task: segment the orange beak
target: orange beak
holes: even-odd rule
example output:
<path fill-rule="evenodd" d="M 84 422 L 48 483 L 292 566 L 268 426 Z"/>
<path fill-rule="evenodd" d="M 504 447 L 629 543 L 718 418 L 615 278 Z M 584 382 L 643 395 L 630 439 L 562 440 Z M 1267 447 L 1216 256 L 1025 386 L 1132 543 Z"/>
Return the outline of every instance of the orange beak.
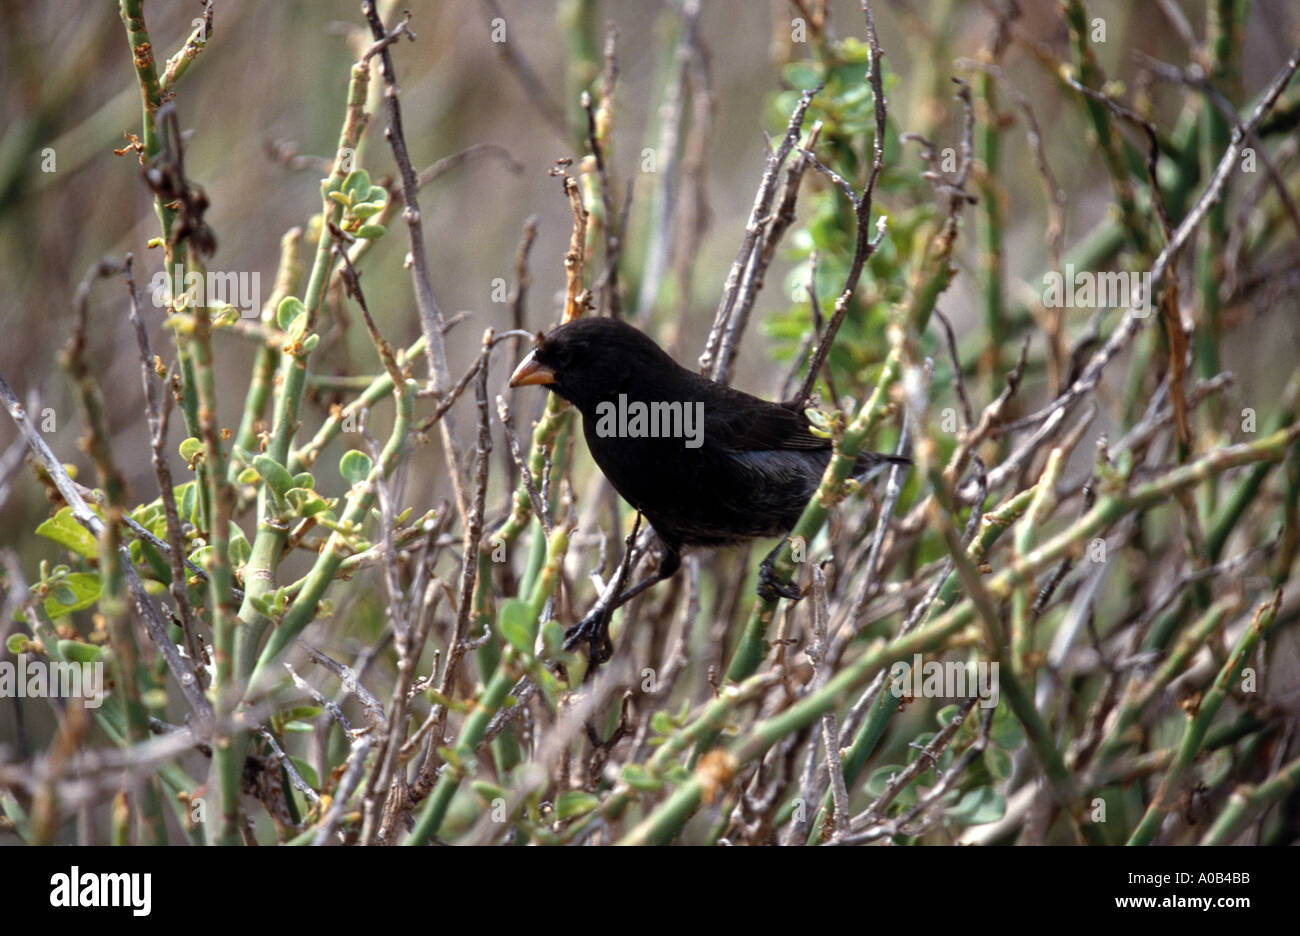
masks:
<path fill-rule="evenodd" d="M 536 358 L 536 348 L 522 360 L 513 373 L 509 381 L 509 387 L 516 387 L 530 385 L 547 385 L 555 382 L 555 376 L 554 371 L 540 363 Z"/>

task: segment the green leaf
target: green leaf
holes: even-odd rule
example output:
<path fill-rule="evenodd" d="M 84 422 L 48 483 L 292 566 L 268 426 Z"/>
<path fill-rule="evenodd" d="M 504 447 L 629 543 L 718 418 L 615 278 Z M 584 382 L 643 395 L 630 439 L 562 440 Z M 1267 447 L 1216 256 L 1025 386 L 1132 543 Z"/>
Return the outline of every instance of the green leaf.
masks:
<path fill-rule="evenodd" d="M 829 439 L 833 438 L 830 422 L 826 415 L 819 410 L 812 408 L 807 408 L 804 412 L 809 421 L 809 431 L 820 438 Z"/>
<path fill-rule="evenodd" d="M 666 769 L 664 773 L 667 780 L 675 784 L 681 784 L 691 779 L 692 775 L 690 771 L 684 765 L 678 764 L 673 764 Z"/>
<path fill-rule="evenodd" d="M 251 555 L 251 545 L 242 530 L 232 521 L 230 527 L 230 535 L 228 553 L 230 566 L 234 569 L 238 569 L 246 563 Z"/>
<path fill-rule="evenodd" d="M 65 506 L 57 512 L 55 516 L 44 521 L 36 529 L 37 534 L 52 540 L 77 554 L 87 558 L 95 558 L 98 554 L 98 544 L 95 537 L 76 520 L 71 507 Z"/>
<path fill-rule="evenodd" d="M 598 807 L 600 803 L 599 798 L 593 794 L 578 790 L 571 790 L 561 793 L 557 798 L 555 806 L 556 817 L 562 820 L 573 818 L 589 812 Z"/>
<path fill-rule="evenodd" d="M 384 225 L 375 223 L 368 223 L 360 226 L 356 232 L 356 236 L 363 239 L 369 239 L 374 240 L 383 236 L 386 232 L 386 228 Z"/>
<path fill-rule="evenodd" d="M 301 472 L 293 476 L 292 481 L 294 487 L 310 489 L 314 487 L 314 476 L 309 472 Z"/>
<path fill-rule="evenodd" d="M 193 524 L 197 522 L 196 514 L 197 504 L 197 482 L 190 481 L 176 488 L 174 492 L 180 518 Z"/>
<path fill-rule="evenodd" d="M 254 609 L 263 616 L 269 618 L 274 617 L 274 611 L 270 598 L 264 595 L 249 596 L 249 600 Z"/>
<path fill-rule="evenodd" d="M 203 452 L 204 447 L 202 442 L 198 438 L 192 437 L 188 437 L 181 442 L 179 448 L 179 452 L 182 458 L 188 463 L 193 462 L 195 458 Z"/>
<path fill-rule="evenodd" d="M 506 792 L 504 788 L 498 785 L 486 781 L 476 780 L 471 783 L 471 788 L 483 798 L 483 800 L 490 804 L 493 800 L 506 798 Z"/>
<path fill-rule="evenodd" d="M 865 787 L 868 794 L 873 797 L 879 797 L 884 791 L 892 776 L 901 773 L 905 768 L 899 765 L 885 765 L 874 770 L 868 779 Z"/>
<path fill-rule="evenodd" d="M 989 787 L 982 787 L 968 791 L 957 805 L 948 810 L 948 815 L 956 821 L 966 825 L 979 825 L 994 822 L 1002 818 L 1006 809 L 1005 799 L 1001 794 Z"/>
<path fill-rule="evenodd" d="M 368 172 L 363 169 L 356 169 L 345 178 L 342 185 L 342 190 L 355 202 L 368 197 L 371 187 L 371 182 Z"/>
<path fill-rule="evenodd" d="M 10 654 L 16 655 L 24 652 L 31 641 L 29 635 L 22 633 L 13 633 L 8 638 L 6 642 L 6 647 Z"/>
<path fill-rule="evenodd" d="M 510 598 L 502 604 L 498 612 L 498 628 L 502 636 L 517 650 L 526 655 L 530 655 L 533 651 L 532 615 L 529 603 L 521 598 Z"/>
<path fill-rule="evenodd" d="M 73 663 L 93 663 L 103 659 L 103 651 L 101 647 L 73 640 L 59 640 L 57 644 L 60 656 L 66 661 Z"/>
<path fill-rule="evenodd" d="M 994 717 L 990 732 L 990 740 L 1003 750 L 1014 751 L 1020 748 L 1025 740 L 1024 731 L 1018 720 L 1004 707 L 999 707 Z"/>
<path fill-rule="evenodd" d="M 302 706 L 295 706 L 281 713 L 279 717 L 285 722 L 297 720 L 307 721 L 318 718 L 322 711 L 322 707 L 316 706 L 300 705 Z"/>
<path fill-rule="evenodd" d="M 302 488 L 296 487 L 290 489 L 285 496 L 285 500 L 295 515 L 302 517 L 309 517 L 328 509 L 329 503 L 313 491 Z"/>
<path fill-rule="evenodd" d="M 372 459 L 363 452 L 353 449 L 344 453 L 339 462 L 339 471 L 341 476 L 351 484 L 356 484 L 366 480 L 372 470 L 373 464 Z"/>
<path fill-rule="evenodd" d="M 277 309 L 276 319 L 280 328 L 287 331 L 298 318 L 306 315 L 306 307 L 296 296 L 287 296 L 280 303 Z"/>
<path fill-rule="evenodd" d="M 384 206 L 373 202 L 361 202 L 351 206 L 350 213 L 355 217 L 362 219 L 371 217 L 379 213 L 383 210 Z"/>
<path fill-rule="evenodd" d="M 156 500 L 153 503 L 140 505 L 131 512 L 131 519 L 145 527 L 152 528 L 156 522 L 162 528 L 163 512 L 160 501 Z"/>
<path fill-rule="evenodd" d="M 813 88 L 818 84 L 821 78 L 816 68 L 807 62 L 797 61 L 785 67 L 786 81 L 793 87 L 801 91 Z"/>
<path fill-rule="evenodd" d="M 998 780 L 1006 780 L 1011 774 L 1011 758 L 1007 752 L 997 747 L 988 747 L 984 753 L 984 760 L 992 777 Z"/>
<path fill-rule="evenodd" d="M 549 620 L 542 625 L 541 632 L 545 649 L 548 656 L 553 656 L 561 651 L 564 640 L 564 627 L 559 621 Z"/>
<path fill-rule="evenodd" d="M 293 485 L 293 478 L 284 467 L 274 459 L 264 454 L 260 454 L 253 459 L 253 466 L 273 493 L 279 498 L 283 498 L 286 493 Z"/>
<path fill-rule="evenodd" d="M 839 42 L 837 49 L 839 57 L 855 64 L 865 64 L 869 62 L 870 50 L 868 43 L 855 36 L 847 36 Z"/>
<path fill-rule="evenodd" d="M 446 745 L 438 747 L 438 754 L 445 763 L 457 771 L 463 770 L 464 764 L 464 760 L 453 746 Z"/>
<path fill-rule="evenodd" d="M 960 707 L 955 704 L 941 707 L 935 715 L 936 720 L 941 727 L 946 727 L 958 713 Z"/>
<path fill-rule="evenodd" d="M 663 710 L 659 710 L 652 715 L 651 722 L 651 729 L 658 734 L 665 735 L 672 734 L 677 728 L 671 715 Z"/>
<path fill-rule="evenodd" d="M 645 767 L 639 764 L 631 763 L 625 765 L 621 772 L 621 779 L 631 787 L 637 790 L 651 792 L 656 791 L 662 787 L 662 782 L 651 776 Z"/>
<path fill-rule="evenodd" d="M 102 591 L 102 582 L 98 573 L 75 572 L 67 575 L 53 595 L 47 597 L 44 605 L 47 616 L 53 620 L 90 606 L 97 601 Z"/>

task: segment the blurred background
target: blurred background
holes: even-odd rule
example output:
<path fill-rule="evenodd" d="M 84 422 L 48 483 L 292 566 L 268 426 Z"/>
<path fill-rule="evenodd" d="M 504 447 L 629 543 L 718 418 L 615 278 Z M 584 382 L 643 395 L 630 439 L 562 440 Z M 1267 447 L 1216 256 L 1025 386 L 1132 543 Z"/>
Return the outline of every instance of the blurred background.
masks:
<path fill-rule="evenodd" d="M 632 192 L 625 250 L 624 303 L 689 367 L 699 354 L 754 197 L 766 155 L 765 134 L 779 135 L 788 116 L 789 64 L 803 53 L 790 40 L 795 7 L 783 0 L 702 3 L 697 40 L 705 58 L 712 105 L 683 226 L 673 263 L 695 264 L 689 282 L 666 274 L 652 310 L 637 306 L 661 160 L 662 118 L 674 74 L 681 19 L 672 4 L 650 0 L 445 0 L 410 0 L 414 41 L 394 45 L 408 147 L 417 170 L 476 147 L 423 190 L 421 200 L 435 295 L 445 315 L 468 314 L 447 338 L 453 376 L 471 364 L 484 329 L 512 327 L 501 284 L 512 284 L 524 219 L 537 217 L 525 327 L 546 330 L 560 318 L 571 216 L 559 182 L 548 174 L 558 158 L 582 159 L 583 141 L 574 132 L 577 91 L 596 76 L 578 66 L 600 62 L 608 23 L 617 31 L 617 91 L 609 161 L 615 192 Z M 57 358 L 70 333 L 77 285 L 99 259 L 132 253 L 142 285 L 159 269 L 158 224 L 135 154 L 115 155 L 141 127 L 139 94 L 116 4 L 53 0 L 35 4 L 4 0 L 0 13 L 0 370 L 17 392 L 55 415 L 47 440 L 62 460 L 79 466 L 86 484 L 94 473 L 78 445 L 81 412 Z M 367 41 L 356 1 L 221 0 L 209 44 L 180 83 L 176 106 L 187 140 L 185 170 L 206 191 L 218 247 L 209 269 L 259 273 L 263 300 L 272 290 L 282 235 L 319 211 L 322 162 L 336 147 L 350 68 Z M 993 4 L 970 0 L 883 0 L 874 6 L 889 73 L 890 123 L 948 146 L 957 141 L 962 113 L 952 100 L 953 59 L 976 55 L 991 42 Z M 1113 210 L 1114 194 L 1078 107 L 1069 107 L 1031 54 L 1008 55 L 1003 67 L 1039 117 L 1047 160 L 1068 197 L 1063 236 L 1068 254 Z M 108 279 L 91 293 L 88 360 L 107 397 L 113 446 L 135 504 L 155 497 L 136 354 L 121 281 Z M 1224 310 L 1228 335 L 1220 350 L 1221 367 L 1238 374 L 1234 400 L 1275 401 L 1300 354 L 1300 292 L 1293 277 Z M 1186 43 L 1161 3 L 1091 0 L 1087 9 L 1107 27 L 1097 58 L 1120 96 L 1149 95 L 1150 113 L 1162 127 L 1176 122 L 1185 93 L 1144 84 L 1137 52 L 1186 66 Z M 1034 293 L 1051 262 L 1041 183 L 1022 128 L 1004 135 L 1002 171 L 1006 279 Z M 62 550 L 32 532 L 50 511 L 44 493 L 13 456 L 16 433 L 8 418 L 0 423 L 0 548 L 13 550 L 30 575 L 41 558 L 59 562 Z M 369 306 L 388 341 L 405 347 L 419 335 L 402 226 L 396 220 L 361 268 Z M 1300 21 L 1296 0 L 1253 0 L 1244 30 L 1237 103 L 1249 102 L 1288 58 Z M 768 397 L 777 395 L 794 348 L 780 329 L 754 327 L 743 345 L 733 384 Z M 332 306 L 322 329 L 327 347 L 312 364 L 319 377 L 379 372 L 370 338 Z M 235 426 L 257 347 L 226 330 L 216 337 L 221 424 Z M 942 303 L 961 337 L 979 338 L 976 239 L 963 234 L 957 248 L 958 276 Z M 159 62 L 181 47 L 204 5 L 175 0 L 145 4 Z M 1066 32 L 1056 0 L 1022 0 L 1017 28 L 1023 40 L 1068 57 Z M 450 494 L 436 437 L 408 462 L 406 500 L 424 509 Z M 789 310 L 794 259 L 781 253 L 754 310 L 756 321 Z M 378 115 L 361 162 L 377 181 L 395 170 Z M 552 112 L 528 91 L 491 37 L 499 16 L 511 54 L 526 62 Z M 310 392 L 300 442 L 343 395 L 321 384 Z M 835 34 L 862 35 L 862 17 L 856 0 L 829 3 Z M 1172 1 L 1198 37 L 1207 18 L 1203 0 Z M 519 396 L 517 425 L 526 430 L 544 396 Z M 500 392 L 513 361 L 498 351 L 489 392 Z M 146 304 L 156 348 L 166 348 L 160 310 Z M 175 415 L 170 448 L 178 480 L 184 467 L 175 450 L 185 431 Z M 933 32 L 945 32 L 947 60 L 931 57 Z M 1066 319 L 1072 334 L 1087 324 L 1082 311 Z M 810 172 L 804 188 L 826 189 L 826 179 Z M 503 501 L 496 479 L 488 508 Z M 1041 380 L 1027 398 L 1051 391 Z M 892 211 L 887 190 L 876 210 Z"/>

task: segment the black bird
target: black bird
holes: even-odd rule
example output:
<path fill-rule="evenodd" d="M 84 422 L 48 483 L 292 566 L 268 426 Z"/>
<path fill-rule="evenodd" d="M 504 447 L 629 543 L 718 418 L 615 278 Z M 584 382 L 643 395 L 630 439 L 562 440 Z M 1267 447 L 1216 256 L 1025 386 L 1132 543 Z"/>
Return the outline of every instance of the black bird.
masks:
<path fill-rule="evenodd" d="M 605 661 L 611 652 L 607 631 L 613 609 L 679 569 L 682 548 L 724 546 L 757 537 L 784 536 L 792 529 L 820 481 L 832 454 L 832 441 L 812 433 L 800 399 L 775 404 L 716 382 L 679 365 L 650 338 L 628 323 L 609 318 L 586 318 L 567 323 L 542 336 L 510 377 L 510 386 L 543 385 L 576 407 L 582 415 L 584 435 L 593 458 L 617 492 L 649 522 L 659 540 L 661 556 L 657 572 L 596 609 L 566 633 L 566 650 L 586 639 L 593 664 Z M 772 572 L 775 549 L 762 564 L 759 595 L 797 598 L 800 594 L 777 581 Z M 885 464 L 908 464 L 905 457 L 868 452 L 857 456 L 855 475 L 865 475 Z"/>

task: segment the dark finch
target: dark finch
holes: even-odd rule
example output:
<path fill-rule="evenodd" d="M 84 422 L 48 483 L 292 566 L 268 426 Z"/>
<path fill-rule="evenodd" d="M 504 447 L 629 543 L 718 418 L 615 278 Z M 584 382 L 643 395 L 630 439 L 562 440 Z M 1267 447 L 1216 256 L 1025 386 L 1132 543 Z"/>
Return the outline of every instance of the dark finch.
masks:
<path fill-rule="evenodd" d="M 769 402 L 711 380 L 679 365 L 641 331 L 617 319 L 589 318 L 566 323 L 543 337 L 512 374 L 510 386 L 543 385 L 575 406 L 582 415 L 584 435 L 593 458 L 617 492 L 649 521 L 662 547 L 657 573 L 596 609 L 567 634 L 566 648 L 586 639 L 594 663 L 609 658 L 607 630 L 611 610 L 649 586 L 677 572 L 683 547 L 727 545 L 756 537 L 784 536 L 792 529 L 820 481 L 832 454 L 832 442 L 813 433 L 800 401 Z M 854 466 L 859 477 L 886 463 L 907 464 L 907 458 L 863 452 Z M 763 562 L 760 595 L 798 595 L 776 581 L 770 569 L 775 552 Z"/>

